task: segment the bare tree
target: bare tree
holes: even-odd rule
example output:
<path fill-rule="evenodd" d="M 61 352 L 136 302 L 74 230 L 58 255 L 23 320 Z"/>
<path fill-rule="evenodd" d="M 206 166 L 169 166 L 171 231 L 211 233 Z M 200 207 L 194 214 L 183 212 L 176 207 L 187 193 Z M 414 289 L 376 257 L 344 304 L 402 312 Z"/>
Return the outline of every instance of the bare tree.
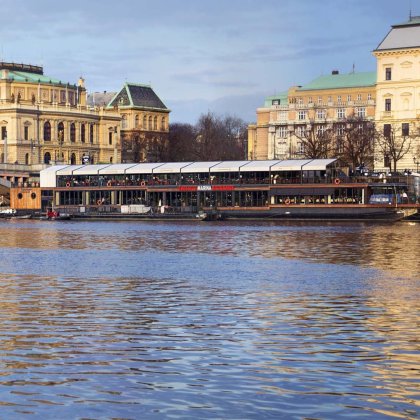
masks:
<path fill-rule="evenodd" d="M 361 118 L 350 117 L 345 120 L 338 123 L 334 124 L 334 130 L 336 138 L 337 150 L 337 157 L 339 157 L 350 167 L 354 170 L 356 167 L 365 166 L 371 167 L 373 164 L 373 153 L 375 134 L 376 133 L 374 123 Z"/>
<path fill-rule="evenodd" d="M 389 158 L 390 167 L 392 161 L 393 171 L 397 172 L 397 163 L 410 151 L 413 137 L 414 137 L 404 125 L 398 126 L 395 124 L 385 124 L 382 132 L 376 132 L 376 143 L 377 145 L 384 155 L 385 161 Z"/>
<path fill-rule="evenodd" d="M 196 146 L 196 129 L 191 124 L 178 123 L 170 124 L 169 133 L 169 138 L 167 150 L 167 161 L 191 161 L 196 159 L 196 154 L 195 150 Z"/>
<path fill-rule="evenodd" d="M 296 137 L 299 139 L 302 145 L 301 149 L 304 157 L 310 159 L 319 159 L 331 157 L 335 149 L 334 146 L 334 134 L 332 129 L 325 124 L 317 124 L 313 123 L 307 125 L 304 130 L 295 132 Z"/>

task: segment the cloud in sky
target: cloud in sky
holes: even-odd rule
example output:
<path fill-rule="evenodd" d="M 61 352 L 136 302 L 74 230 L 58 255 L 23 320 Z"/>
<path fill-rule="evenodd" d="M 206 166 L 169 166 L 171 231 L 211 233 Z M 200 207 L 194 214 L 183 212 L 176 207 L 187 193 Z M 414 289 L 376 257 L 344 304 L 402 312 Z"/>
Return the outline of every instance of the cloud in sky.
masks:
<path fill-rule="evenodd" d="M 410 0 L 399 2 L 392 0 L 264 0 L 156 0 L 152 2 L 143 0 L 98 0 L 62 2 L 50 0 L 15 0 L 3 3 L 0 24 L 1 51 L 3 60 L 44 65 L 45 74 L 74 83 L 80 75 L 84 75 L 89 91 L 118 90 L 126 80 L 139 83 L 150 83 L 164 102 L 173 103 L 171 120 L 192 122 L 190 114 L 179 110 L 188 108 L 190 103 L 206 112 L 209 108 L 232 106 L 231 113 L 249 116 L 251 111 L 255 114 L 255 98 L 260 95 L 262 104 L 266 95 L 282 91 L 295 84 L 303 84 L 336 68 L 343 72 L 350 71 L 354 63 L 358 71 L 375 70 L 375 62 L 371 52 L 386 34 L 392 24 L 407 20 Z M 420 0 L 411 0 L 414 14 L 420 14 Z M 244 102 L 254 109 L 244 110 Z"/>

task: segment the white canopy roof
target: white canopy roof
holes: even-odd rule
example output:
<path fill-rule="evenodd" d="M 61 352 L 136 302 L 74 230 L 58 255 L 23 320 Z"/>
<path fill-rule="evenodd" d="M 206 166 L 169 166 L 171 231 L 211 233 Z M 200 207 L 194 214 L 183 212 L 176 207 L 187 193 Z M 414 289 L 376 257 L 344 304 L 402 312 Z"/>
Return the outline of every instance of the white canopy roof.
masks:
<path fill-rule="evenodd" d="M 308 163 L 304 165 L 302 169 L 306 171 L 309 170 L 325 170 L 329 164 L 330 164 L 336 161 L 338 159 L 315 159 L 317 160 L 312 160 Z"/>
<path fill-rule="evenodd" d="M 280 161 L 276 160 L 256 161 L 233 161 L 191 162 L 154 163 L 128 164 L 109 164 L 87 165 L 59 165 L 50 167 L 45 169 L 40 172 L 40 177 L 41 187 L 56 187 L 56 176 L 81 175 L 107 175 L 130 174 L 189 173 L 203 173 L 208 172 L 212 173 L 223 172 L 267 172 L 271 169 L 272 172 L 321 170 L 326 170 L 328 165 L 335 162 L 338 159 L 301 159 L 299 160 L 288 160 Z"/>
<path fill-rule="evenodd" d="M 55 165 L 42 170 L 41 169 L 40 176 L 40 183 L 41 187 L 46 188 L 52 188 L 56 187 L 56 172 L 62 169 L 68 167 L 68 165 Z"/>
<path fill-rule="evenodd" d="M 166 163 L 161 166 L 160 166 L 153 171 L 155 173 L 180 173 L 181 168 L 187 167 L 193 163 L 191 162 L 173 162 L 171 163 Z"/>
<path fill-rule="evenodd" d="M 125 174 L 125 171 L 130 168 L 137 165 L 137 164 L 132 163 L 130 164 L 116 164 L 110 165 L 104 168 L 99 170 L 99 174 L 104 175 L 112 175 Z"/>
<path fill-rule="evenodd" d="M 239 171 L 241 167 L 250 163 L 252 161 L 223 161 L 218 164 L 210 168 L 210 172 L 232 172 Z"/>
<path fill-rule="evenodd" d="M 312 161 L 310 160 L 312 159 L 302 159 L 298 160 L 285 160 L 273 165 L 271 168 L 272 171 L 300 171 L 302 167 Z"/>
<path fill-rule="evenodd" d="M 80 166 L 76 169 L 73 171 L 73 175 L 77 176 L 82 175 L 98 175 L 100 170 L 110 166 L 110 164 L 96 164 L 94 165 L 84 165 Z"/>
<path fill-rule="evenodd" d="M 163 165 L 164 163 L 160 162 L 156 162 L 154 163 L 145 163 L 137 164 L 134 166 L 126 170 L 126 174 L 151 174 L 155 168 L 159 168 L 158 167 Z"/>
<path fill-rule="evenodd" d="M 56 171 L 57 175 L 68 175 L 68 176 L 72 175 L 73 171 L 77 169 L 82 167 L 84 165 L 70 165 L 68 166 L 67 166 L 62 169 L 60 169 Z"/>
<path fill-rule="evenodd" d="M 270 167 L 280 162 L 279 160 L 257 160 L 255 161 L 249 161 L 247 165 L 243 166 L 240 168 L 240 172 L 252 172 L 269 171 Z"/>
<path fill-rule="evenodd" d="M 190 165 L 186 167 L 181 169 L 182 174 L 183 173 L 205 173 L 210 171 L 210 168 L 222 162 L 220 161 L 210 161 L 208 162 L 194 162 L 190 164 Z"/>

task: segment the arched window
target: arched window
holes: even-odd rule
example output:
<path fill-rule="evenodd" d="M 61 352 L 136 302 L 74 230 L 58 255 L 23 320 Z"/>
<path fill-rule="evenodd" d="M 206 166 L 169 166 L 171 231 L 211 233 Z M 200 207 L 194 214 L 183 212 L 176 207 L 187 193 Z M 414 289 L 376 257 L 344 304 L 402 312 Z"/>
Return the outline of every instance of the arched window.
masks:
<path fill-rule="evenodd" d="M 91 124 L 90 127 L 90 143 L 93 144 L 94 142 L 94 124 Z"/>
<path fill-rule="evenodd" d="M 152 116 L 150 116 L 149 119 L 148 129 L 151 130 L 153 129 L 152 124 L 153 123 Z"/>
<path fill-rule="evenodd" d="M 139 126 L 139 115 L 136 115 L 135 118 L 135 128 L 138 128 Z"/>
<path fill-rule="evenodd" d="M 45 164 L 49 164 L 51 160 L 51 154 L 48 152 L 47 151 L 44 155 L 44 162 Z"/>
<path fill-rule="evenodd" d="M 85 124 L 81 124 L 81 133 L 80 131 L 81 141 L 83 143 L 85 143 L 86 133 L 86 129 Z"/>
<path fill-rule="evenodd" d="M 157 116 L 155 116 L 154 119 L 154 130 L 157 130 L 158 129 Z"/>
<path fill-rule="evenodd" d="M 4 163 L 4 153 L 1 153 L 1 155 L 0 159 L 1 163 Z"/>
<path fill-rule="evenodd" d="M 72 153 L 71 155 L 71 159 L 70 161 L 71 165 L 75 165 L 76 163 L 76 157 L 75 153 Z"/>
<path fill-rule="evenodd" d="M 58 141 L 61 143 L 65 142 L 64 141 L 64 125 L 61 121 L 58 125 Z"/>
<path fill-rule="evenodd" d="M 70 140 L 71 142 L 75 142 L 76 140 L 76 127 L 74 123 L 71 123 L 70 128 Z"/>
<path fill-rule="evenodd" d="M 25 155 L 25 165 L 29 165 L 29 155 L 27 152 Z"/>
<path fill-rule="evenodd" d="M 43 137 L 45 142 L 46 141 L 51 141 L 51 125 L 48 121 L 44 123 L 44 131 L 43 129 L 44 134 Z"/>
<path fill-rule="evenodd" d="M 161 130 L 164 131 L 166 127 L 166 122 L 165 117 L 162 117 L 161 124 Z"/>
<path fill-rule="evenodd" d="M 147 118 L 145 114 L 143 117 L 143 129 L 147 129 Z"/>
<path fill-rule="evenodd" d="M 110 157 L 110 163 L 113 163 L 113 157 Z"/>

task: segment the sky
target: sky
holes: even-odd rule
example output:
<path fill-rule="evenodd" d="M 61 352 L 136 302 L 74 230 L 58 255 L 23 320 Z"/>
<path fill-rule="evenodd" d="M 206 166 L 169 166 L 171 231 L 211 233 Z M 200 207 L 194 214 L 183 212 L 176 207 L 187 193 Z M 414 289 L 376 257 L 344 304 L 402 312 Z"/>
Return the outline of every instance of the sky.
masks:
<path fill-rule="evenodd" d="M 170 121 L 194 124 L 201 114 L 209 112 L 240 117 L 247 122 L 256 121 L 256 107 L 263 105 L 265 97 L 284 91 L 294 85 L 302 85 L 335 69 L 343 73 L 351 72 L 354 64 L 356 72 L 376 71 L 376 64 L 372 52 L 390 30 L 391 25 L 407 21 L 411 9 L 413 15 L 420 15 L 420 0 L 147 0 L 71 0 L 0 0 L 2 12 L 0 16 L 1 60 L 44 66 L 45 75 L 75 84 L 81 75 L 85 79 L 88 92 L 119 91 L 125 82 L 149 84 L 171 111 Z"/>

